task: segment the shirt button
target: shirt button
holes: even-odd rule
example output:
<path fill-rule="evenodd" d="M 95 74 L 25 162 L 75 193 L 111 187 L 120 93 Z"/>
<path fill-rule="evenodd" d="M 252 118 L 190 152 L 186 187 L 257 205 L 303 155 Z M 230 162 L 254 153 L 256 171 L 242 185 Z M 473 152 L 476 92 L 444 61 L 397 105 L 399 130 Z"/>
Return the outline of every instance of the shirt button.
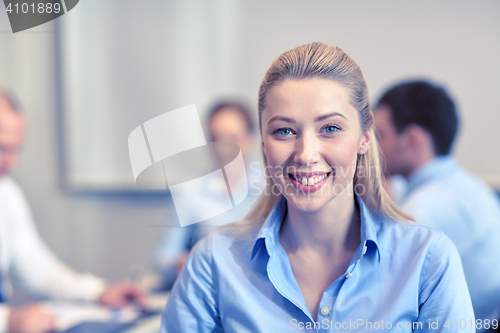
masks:
<path fill-rule="evenodd" d="M 327 307 L 323 307 L 321 310 L 321 314 L 325 316 L 329 314 L 329 309 Z"/>
<path fill-rule="evenodd" d="M 353 273 L 349 273 L 345 275 L 346 278 L 350 278 L 348 277 L 352 276 Z"/>
<path fill-rule="evenodd" d="M 367 250 L 367 246 L 365 245 L 364 247 L 363 254 L 365 254 Z"/>

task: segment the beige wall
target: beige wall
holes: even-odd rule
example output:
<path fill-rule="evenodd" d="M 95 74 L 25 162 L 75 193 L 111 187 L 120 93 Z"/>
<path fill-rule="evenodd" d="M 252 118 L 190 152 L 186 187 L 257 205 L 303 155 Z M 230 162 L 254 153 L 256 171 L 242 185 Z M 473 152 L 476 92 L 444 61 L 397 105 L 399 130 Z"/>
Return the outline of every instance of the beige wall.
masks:
<path fill-rule="evenodd" d="M 500 50 L 500 1 L 436 0 L 405 1 L 389 0 L 358 0 L 354 1 L 330 0 L 220 0 L 209 2 L 201 0 L 149 1 L 123 0 L 93 1 L 87 0 L 59 20 L 63 28 L 65 59 L 71 59 L 63 64 L 66 81 L 66 105 L 69 157 L 75 187 L 85 187 L 94 183 L 110 186 L 115 177 L 118 184 L 131 188 L 136 187 L 129 175 L 127 136 L 139 124 L 168 111 L 195 103 L 201 115 L 213 99 L 222 93 L 245 97 L 256 106 L 256 95 L 264 73 L 274 58 L 284 51 L 305 43 L 320 41 L 340 47 L 356 60 L 363 70 L 373 101 L 388 85 L 407 78 L 428 78 L 445 86 L 455 98 L 463 121 L 455 154 L 459 162 L 493 185 L 500 187 L 500 155 L 492 153 L 487 143 L 500 142 L 498 102 L 497 93 L 500 89 L 498 57 Z M 89 142 L 99 143 L 89 150 Z M 92 131 L 85 130 L 91 125 Z"/>

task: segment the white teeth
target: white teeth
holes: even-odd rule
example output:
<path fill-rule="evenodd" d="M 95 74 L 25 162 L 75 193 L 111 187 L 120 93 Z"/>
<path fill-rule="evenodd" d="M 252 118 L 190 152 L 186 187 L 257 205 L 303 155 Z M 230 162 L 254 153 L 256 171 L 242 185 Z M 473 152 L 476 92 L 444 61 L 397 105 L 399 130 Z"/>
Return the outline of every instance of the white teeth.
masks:
<path fill-rule="evenodd" d="M 326 174 L 318 177 L 313 177 L 309 178 L 305 177 L 301 178 L 302 177 L 294 176 L 294 178 L 300 183 L 302 183 L 302 185 L 308 185 L 308 186 L 316 184 L 318 182 L 319 182 L 324 179 L 327 175 Z"/>

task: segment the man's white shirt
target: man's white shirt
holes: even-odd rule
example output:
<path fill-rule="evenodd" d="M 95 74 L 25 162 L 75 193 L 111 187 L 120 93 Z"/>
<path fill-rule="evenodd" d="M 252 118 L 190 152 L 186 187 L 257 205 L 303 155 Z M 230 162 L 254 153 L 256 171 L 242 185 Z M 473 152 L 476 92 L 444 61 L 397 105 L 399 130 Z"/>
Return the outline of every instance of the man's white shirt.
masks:
<path fill-rule="evenodd" d="M 28 203 L 20 187 L 10 178 L 5 176 L 0 179 L 0 286 L 3 298 L 8 300 L 12 290 L 7 274 L 18 282 L 21 287 L 36 298 L 46 298 L 64 300 L 97 300 L 98 296 L 104 291 L 105 285 L 104 281 L 89 274 L 80 274 L 74 271 L 60 261 L 49 249 L 41 239 L 36 229 Z M 10 311 L 7 303 L 1 303 L 0 308 L 0 332 L 6 332 L 7 319 Z"/>

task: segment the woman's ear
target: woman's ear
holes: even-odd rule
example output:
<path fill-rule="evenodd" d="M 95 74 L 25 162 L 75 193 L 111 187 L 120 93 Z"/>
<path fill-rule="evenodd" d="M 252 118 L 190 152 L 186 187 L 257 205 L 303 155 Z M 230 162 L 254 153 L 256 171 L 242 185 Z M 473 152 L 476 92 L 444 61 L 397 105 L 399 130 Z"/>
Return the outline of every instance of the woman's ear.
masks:
<path fill-rule="evenodd" d="M 358 154 L 363 155 L 361 154 L 365 154 L 368 150 L 372 140 L 372 135 L 374 135 L 373 130 L 372 128 L 370 131 L 366 131 L 363 135 L 358 151 Z"/>
<path fill-rule="evenodd" d="M 266 157 L 266 154 L 264 141 L 262 138 L 261 143 L 261 147 L 263 156 Z"/>

